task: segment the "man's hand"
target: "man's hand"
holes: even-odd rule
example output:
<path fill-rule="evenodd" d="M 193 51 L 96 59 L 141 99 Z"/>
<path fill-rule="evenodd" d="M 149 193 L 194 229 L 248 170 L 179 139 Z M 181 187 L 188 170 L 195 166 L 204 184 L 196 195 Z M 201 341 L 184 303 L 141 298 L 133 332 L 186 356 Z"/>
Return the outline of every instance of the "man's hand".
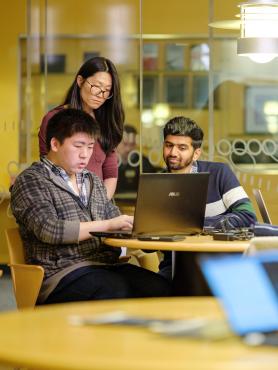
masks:
<path fill-rule="evenodd" d="M 134 217 L 132 216 L 124 215 L 120 215 L 120 216 L 110 219 L 109 231 L 118 230 L 131 230 L 133 225 L 133 221 Z"/>
<path fill-rule="evenodd" d="M 91 232 L 101 232 L 117 230 L 131 230 L 133 225 L 133 216 L 123 215 L 121 215 L 114 218 L 106 220 L 93 221 L 87 222 L 81 222 L 80 224 L 79 237 L 79 241 L 87 240 L 88 239 L 92 237 L 90 233 Z"/>

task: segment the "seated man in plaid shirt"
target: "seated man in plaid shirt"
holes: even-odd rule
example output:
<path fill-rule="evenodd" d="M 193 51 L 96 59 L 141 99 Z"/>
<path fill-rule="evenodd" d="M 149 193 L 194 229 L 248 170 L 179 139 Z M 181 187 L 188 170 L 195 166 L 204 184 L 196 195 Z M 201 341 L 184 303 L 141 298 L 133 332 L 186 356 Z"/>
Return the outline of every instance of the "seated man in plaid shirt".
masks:
<path fill-rule="evenodd" d="M 49 152 L 41 161 L 34 163 L 19 175 L 11 191 L 11 207 L 19 227 L 24 246 L 27 263 L 41 265 L 46 272 L 38 300 L 38 304 L 101 299 L 161 296 L 170 295 L 170 286 L 164 277 L 128 263 L 120 263 L 119 259 L 120 249 L 102 245 L 98 239 L 91 236 L 90 232 L 132 228 L 133 217 L 120 214 L 119 210 L 108 198 L 102 181 L 94 174 L 85 169 L 93 150 L 94 143 L 99 134 L 99 127 L 95 119 L 83 111 L 72 109 L 66 109 L 56 114 L 50 119 L 47 129 L 46 140 Z"/>

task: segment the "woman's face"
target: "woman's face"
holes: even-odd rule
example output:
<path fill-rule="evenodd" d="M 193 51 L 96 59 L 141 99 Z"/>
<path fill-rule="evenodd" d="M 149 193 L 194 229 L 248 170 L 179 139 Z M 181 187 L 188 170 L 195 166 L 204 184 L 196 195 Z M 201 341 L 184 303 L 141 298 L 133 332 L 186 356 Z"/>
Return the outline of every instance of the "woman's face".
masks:
<path fill-rule="evenodd" d="M 77 78 L 77 82 L 80 88 L 80 93 L 82 101 L 83 108 L 86 112 L 90 113 L 104 104 L 107 99 L 111 97 L 112 93 L 112 78 L 109 72 L 98 72 L 93 75 L 85 79 L 79 75 Z"/>

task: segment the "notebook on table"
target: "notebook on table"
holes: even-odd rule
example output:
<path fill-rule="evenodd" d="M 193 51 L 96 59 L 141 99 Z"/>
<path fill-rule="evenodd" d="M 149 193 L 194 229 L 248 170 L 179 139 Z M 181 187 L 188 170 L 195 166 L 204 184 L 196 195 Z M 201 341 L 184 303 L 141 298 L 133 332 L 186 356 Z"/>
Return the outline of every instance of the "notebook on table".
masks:
<path fill-rule="evenodd" d="M 120 238 L 129 237 L 147 240 L 177 240 L 182 239 L 182 236 L 200 233 L 203 229 L 208 187 L 209 173 L 176 174 L 164 173 L 157 173 L 153 174 L 140 174 L 135 210 L 133 230 L 128 232 L 121 230 L 102 233 L 94 232 L 90 232 L 94 236 L 116 237 Z"/>
<path fill-rule="evenodd" d="M 261 253 L 251 257 L 243 257 L 238 255 L 204 258 L 200 259 L 201 269 L 214 295 L 220 299 L 229 322 L 230 326 L 234 332 L 241 336 L 247 336 L 247 338 L 255 338 L 249 335 L 256 334 L 256 339 L 260 333 L 261 344 L 264 343 L 278 345 L 278 251 L 272 251 L 267 253 Z"/>

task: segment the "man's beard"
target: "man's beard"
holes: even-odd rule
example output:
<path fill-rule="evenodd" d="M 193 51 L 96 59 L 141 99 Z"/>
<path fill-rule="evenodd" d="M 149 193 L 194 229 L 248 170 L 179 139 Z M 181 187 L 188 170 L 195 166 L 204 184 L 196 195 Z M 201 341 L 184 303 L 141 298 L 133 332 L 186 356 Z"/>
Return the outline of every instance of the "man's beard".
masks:
<path fill-rule="evenodd" d="M 179 161 L 173 164 L 174 163 L 170 163 L 169 158 L 171 159 L 171 157 L 168 157 L 165 162 L 166 162 L 166 165 L 169 172 L 174 171 L 179 171 L 184 170 L 192 164 L 193 160 L 194 153 L 189 159 L 184 162 L 180 161 Z"/>

